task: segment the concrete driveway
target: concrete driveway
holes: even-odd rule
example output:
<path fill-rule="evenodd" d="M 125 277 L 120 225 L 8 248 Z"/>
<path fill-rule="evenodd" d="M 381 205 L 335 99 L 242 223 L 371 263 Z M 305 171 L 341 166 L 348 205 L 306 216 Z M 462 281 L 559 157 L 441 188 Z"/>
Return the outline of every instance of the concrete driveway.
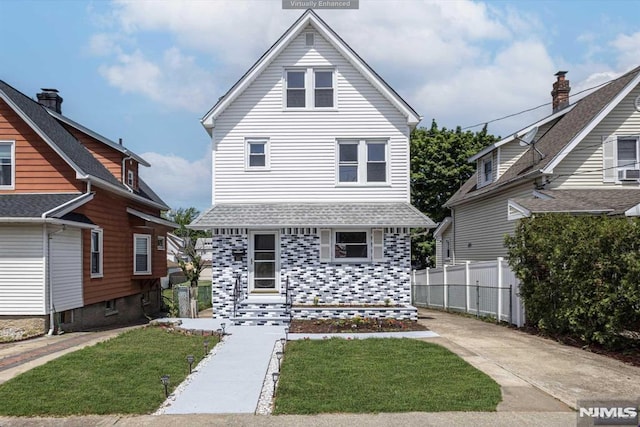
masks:
<path fill-rule="evenodd" d="M 472 318 L 433 310 L 419 309 L 419 322 L 440 335 L 440 338 L 432 338 L 428 341 L 440 343 L 462 357 L 474 366 L 488 374 L 502 386 L 504 400 L 498 407 L 498 411 L 561 411 L 576 407 L 578 399 L 613 399 L 617 398 L 636 399 L 640 397 L 640 368 L 577 348 L 560 344 L 554 341 Z"/>

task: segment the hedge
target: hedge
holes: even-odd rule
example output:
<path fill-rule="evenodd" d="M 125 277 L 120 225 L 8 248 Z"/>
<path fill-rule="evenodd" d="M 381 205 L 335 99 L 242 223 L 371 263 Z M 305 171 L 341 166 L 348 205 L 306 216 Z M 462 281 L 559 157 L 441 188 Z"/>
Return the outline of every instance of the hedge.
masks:
<path fill-rule="evenodd" d="M 587 343 L 598 343 L 610 348 L 616 347 L 625 342 L 629 331 L 640 331 L 640 221 L 636 219 L 586 216 L 573 216 L 566 214 L 546 214 L 520 220 L 513 236 L 505 237 L 509 255 L 509 263 L 521 281 L 520 293 L 526 308 L 527 322 L 548 333 L 574 336 Z"/>

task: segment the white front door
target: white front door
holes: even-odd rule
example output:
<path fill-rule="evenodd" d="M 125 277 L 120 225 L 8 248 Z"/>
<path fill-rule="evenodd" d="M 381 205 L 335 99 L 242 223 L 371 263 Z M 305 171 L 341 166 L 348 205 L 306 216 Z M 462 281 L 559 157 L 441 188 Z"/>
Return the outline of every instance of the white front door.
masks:
<path fill-rule="evenodd" d="M 271 231 L 250 232 L 249 250 L 250 248 L 249 266 L 250 292 L 257 293 L 279 293 L 279 237 L 277 232 Z"/>

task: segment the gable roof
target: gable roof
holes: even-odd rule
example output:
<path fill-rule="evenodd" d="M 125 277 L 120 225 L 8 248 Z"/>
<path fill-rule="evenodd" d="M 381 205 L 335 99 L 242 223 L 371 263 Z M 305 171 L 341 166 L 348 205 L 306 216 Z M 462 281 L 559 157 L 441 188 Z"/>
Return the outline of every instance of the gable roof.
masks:
<path fill-rule="evenodd" d="M 138 155 L 129 150 L 122 145 L 111 140 L 84 126 L 61 114 L 51 109 L 45 107 L 45 111 L 58 120 L 84 133 L 117 151 L 136 160 L 141 165 L 149 167 L 150 165 L 148 162 Z"/>
<path fill-rule="evenodd" d="M 98 186 L 102 186 L 143 203 L 150 204 L 160 209 L 170 209 L 163 201 L 144 184 L 138 192 L 132 192 L 121 182 L 72 135 L 50 114 L 48 109 L 17 90 L 0 79 L 0 98 L 4 101 L 75 171 L 77 179 L 88 179 Z"/>
<path fill-rule="evenodd" d="M 544 135 L 539 138 L 534 147 L 530 147 L 521 157 L 494 182 L 478 189 L 476 185 L 477 174 L 475 174 L 446 202 L 445 206 L 453 206 L 516 183 L 525 178 L 531 178 L 538 175 L 552 172 L 554 167 L 599 123 L 604 119 L 615 106 L 634 88 L 640 83 L 640 66 L 614 80 L 576 102 Z M 532 153 L 534 149 L 544 154 L 543 158 L 536 156 L 536 163 L 532 164 L 532 156 L 526 153 Z"/>
<path fill-rule="evenodd" d="M 204 127 L 209 130 L 214 127 L 216 117 L 226 109 L 272 62 L 307 26 L 311 25 L 339 52 L 388 100 L 401 112 L 406 116 L 409 125 L 414 126 L 422 120 L 417 112 L 368 65 L 356 52 L 311 9 L 307 9 L 301 16 L 248 70 L 231 88 L 226 94 L 219 98 L 217 102 L 205 115 L 201 120 Z"/>

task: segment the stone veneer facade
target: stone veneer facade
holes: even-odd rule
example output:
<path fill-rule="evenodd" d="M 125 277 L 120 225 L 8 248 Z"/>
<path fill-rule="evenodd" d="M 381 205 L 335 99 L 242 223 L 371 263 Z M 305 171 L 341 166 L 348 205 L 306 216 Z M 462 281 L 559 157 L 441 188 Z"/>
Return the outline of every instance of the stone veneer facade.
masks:
<path fill-rule="evenodd" d="M 316 318 L 306 310 L 304 315 L 295 306 L 303 305 L 314 306 L 316 299 L 319 305 L 380 305 L 390 304 L 403 307 L 397 309 L 397 318 L 416 318 L 416 311 L 410 304 L 411 247 L 409 230 L 401 228 L 385 229 L 384 238 L 384 261 L 356 263 L 319 262 L 320 244 L 319 229 L 281 229 L 279 235 L 281 294 L 284 298 L 286 280 L 288 277 L 294 308 L 293 313 L 295 318 Z M 236 278 L 239 273 L 242 292 L 241 299 L 246 299 L 248 290 L 248 234 L 246 230 L 233 230 L 239 234 L 213 234 L 212 296 L 214 317 L 227 318 L 233 316 L 233 289 Z M 234 261 L 233 251 L 239 249 L 246 251 L 242 261 Z M 332 310 L 328 307 L 318 313 L 318 317 L 326 318 Z M 383 317 L 394 317 L 391 310 L 385 310 Z M 334 318 L 343 317 L 344 313 L 335 310 Z M 372 315 L 378 312 L 369 310 L 365 312 Z"/>

